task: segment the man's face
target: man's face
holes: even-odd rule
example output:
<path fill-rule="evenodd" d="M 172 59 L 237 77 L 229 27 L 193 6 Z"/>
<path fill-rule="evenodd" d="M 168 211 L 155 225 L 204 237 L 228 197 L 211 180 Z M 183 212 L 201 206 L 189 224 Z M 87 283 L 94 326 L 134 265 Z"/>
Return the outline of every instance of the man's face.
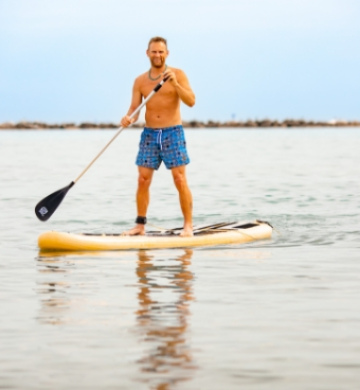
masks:
<path fill-rule="evenodd" d="M 167 57 L 169 53 L 166 46 L 163 42 L 152 42 L 149 47 L 149 48 L 146 53 L 150 60 L 152 66 L 156 68 L 161 68 L 165 63 Z"/>

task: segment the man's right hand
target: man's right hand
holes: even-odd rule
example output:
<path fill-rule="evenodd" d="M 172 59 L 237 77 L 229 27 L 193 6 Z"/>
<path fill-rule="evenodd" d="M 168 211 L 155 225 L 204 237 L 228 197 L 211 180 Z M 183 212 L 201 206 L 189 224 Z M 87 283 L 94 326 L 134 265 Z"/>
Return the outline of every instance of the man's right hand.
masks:
<path fill-rule="evenodd" d="M 133 118 L 129 118 L 131 117 L 127 115 L 125 116 L 121 119 L 121 123 L 120 121 L 122 127 L 127 127 L 133 123 L 134 123 L 135 119 Z"/>

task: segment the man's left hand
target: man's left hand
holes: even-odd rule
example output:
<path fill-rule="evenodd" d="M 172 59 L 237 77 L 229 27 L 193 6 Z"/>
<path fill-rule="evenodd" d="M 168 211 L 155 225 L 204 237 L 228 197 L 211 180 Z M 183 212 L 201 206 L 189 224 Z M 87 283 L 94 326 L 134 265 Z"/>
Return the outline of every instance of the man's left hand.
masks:
<path fill-rule="evenodd" d="M 166 82 L 170 82 L 173 86 L 177 86 L 178 84 L 177 78 L 175 72 L 173 70 L 169 69 L 167 69 L 164 73 L 164 79 L 165 79 L 169 80 Z"/>

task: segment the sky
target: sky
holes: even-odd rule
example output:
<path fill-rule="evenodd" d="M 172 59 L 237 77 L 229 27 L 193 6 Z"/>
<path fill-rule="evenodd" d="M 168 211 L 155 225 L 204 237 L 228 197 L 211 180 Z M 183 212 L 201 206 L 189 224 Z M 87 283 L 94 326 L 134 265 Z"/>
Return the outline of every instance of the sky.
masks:
<path fill-rule="evenodd" d="M 54 123 L 108 122 L 117 123 L 129 108 L 132 88 L 135 77 L 149 69 L 149 61 L 145 54 L 150 37 L 161 35 L 167 39 L 170 53 L 166 64 L 184 70 L 196 95 L 196 105 L 191 108 L 182 105 L 183 120 L 213 121 L 274 119 L 335 120 L 360 120 L 360 0 L 23 0 L 0 0 L 0 122 L 39 121 Z"/>

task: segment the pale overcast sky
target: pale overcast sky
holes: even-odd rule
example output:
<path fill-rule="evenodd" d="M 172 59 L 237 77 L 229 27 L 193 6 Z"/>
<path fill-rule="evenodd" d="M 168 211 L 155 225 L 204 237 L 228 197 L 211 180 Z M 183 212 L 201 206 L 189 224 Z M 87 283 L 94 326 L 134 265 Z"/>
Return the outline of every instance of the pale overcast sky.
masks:
<path fill-rule="evenodd" d="M 64 122 L 74 121 L 117 122 L 129 107 L 133 79 L 150 67 L 145 52 L 150 36 L 161 35 L 168 39 L 169 52 L 168 65 L 184 69 L 197 96 L 196 106 L 191 109 L 183 106 L 182 111 L 184 120 L 228 120 L 301 118 L 309 120 L 360 119 L 360 0 L 103 0 L 0 0 L 0 122 L 27 120 L 31 121 Z"/>

